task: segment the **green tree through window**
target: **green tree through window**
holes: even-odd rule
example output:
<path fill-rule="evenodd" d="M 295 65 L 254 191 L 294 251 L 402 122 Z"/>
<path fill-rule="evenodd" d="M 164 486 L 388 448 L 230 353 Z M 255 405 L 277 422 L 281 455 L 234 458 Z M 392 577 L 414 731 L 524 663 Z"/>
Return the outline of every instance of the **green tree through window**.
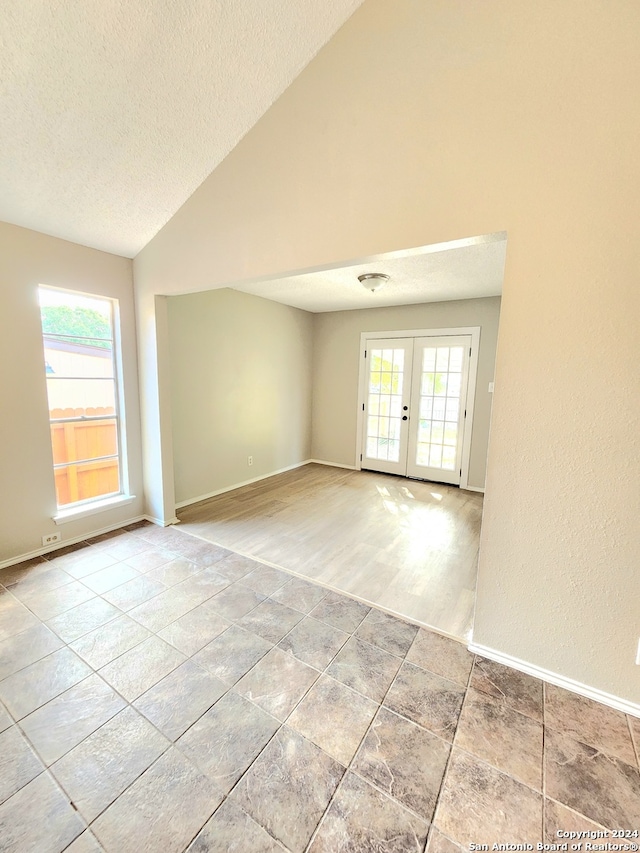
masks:
<path fill-rule="evenodd" d="M 50 306 L 41 306 L 43 333 L 64 336 L 68 335 L 70 342 L 75 342 L 78 337 L 89 339 L 83 342 L 96 347 L 111 348 L 111 325 L 108 319 L 97 311 L 86 307 Z"/>

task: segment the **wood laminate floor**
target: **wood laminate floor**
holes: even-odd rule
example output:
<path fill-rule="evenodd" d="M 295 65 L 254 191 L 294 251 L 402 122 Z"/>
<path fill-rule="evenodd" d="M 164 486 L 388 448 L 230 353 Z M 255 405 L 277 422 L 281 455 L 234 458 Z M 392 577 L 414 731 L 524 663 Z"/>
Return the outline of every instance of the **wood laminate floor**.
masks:
<path fill-rule="evenodd" d="M 445 485 L 409 480 L 389 475 L 310 464 L 179 510 L 180 529 L 235 551 L 272 564 L 454 638 L 467 640 L 472 624 L 483 495 Z"/>

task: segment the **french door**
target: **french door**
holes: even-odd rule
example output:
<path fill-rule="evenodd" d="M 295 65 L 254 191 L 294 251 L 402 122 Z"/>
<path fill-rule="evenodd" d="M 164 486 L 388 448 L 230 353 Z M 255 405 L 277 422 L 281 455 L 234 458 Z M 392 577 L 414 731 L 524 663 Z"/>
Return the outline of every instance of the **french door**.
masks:
<path fill-rule="evenodd" d="M 459 485 L 465 423 L 471 344 L 471 335 L 447 335 L 410 338 L 377 339 L 368 341 L 366 349 L 367 381 L 364 398 L 364 430 L 362 450 L 362 467 L 367 469 Z"/>

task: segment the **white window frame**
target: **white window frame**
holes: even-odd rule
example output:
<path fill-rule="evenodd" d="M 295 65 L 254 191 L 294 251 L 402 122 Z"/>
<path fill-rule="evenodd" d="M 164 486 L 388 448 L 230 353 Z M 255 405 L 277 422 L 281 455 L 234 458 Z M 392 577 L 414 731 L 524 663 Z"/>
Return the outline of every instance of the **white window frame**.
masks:
<path fill-rule="evenodd" d="M 58 506 L 56 498 L 57 511 L 52 518 L 56 524 L 62 524 L 99 513 L 109 509 L 128 504 L 135 500 L 135 495 L 130 494 L 126 441 L 125 412 L 123 389 L 121 330 L 119 302 L 117 298 L 89 292 L 40 284 L 39 288 L 68 295 L 72 297 L 77 296 L 109 302 L 111 306 L 111 326 L 115 414 L 108 417 L 116 420 L 117 452 L 114 456 L 118 461 L 120 491 L 81 500 L 68 505 Z M 72 418 L 52 420 L 49 414 L 49 430 L 51 435 L 51 424 L 77 420 Z M 41 327 L 43 346 L 47 335 Z M 51 473 L 53 477 L 56 466 L 52 461 Z M 106 416 L 96 416 L 96 419 L 104 419 Z M 74 336 L 64 334 L 65 338 Z"/>

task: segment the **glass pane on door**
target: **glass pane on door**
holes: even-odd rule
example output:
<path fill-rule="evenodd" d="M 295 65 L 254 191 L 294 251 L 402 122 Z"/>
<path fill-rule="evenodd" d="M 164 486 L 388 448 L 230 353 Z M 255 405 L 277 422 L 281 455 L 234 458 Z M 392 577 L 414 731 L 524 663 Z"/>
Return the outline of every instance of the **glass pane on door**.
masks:
<path fill-rule="evenodd" d="M 464 356 L 466 347 L 458 345 L 450 346 L 424 346 L 422 358 L 420 383 L 419 422 L 415 459 L 416 465 L 450 471 L 454 471 L 457 464 L 457 452 L 459 440 L 462 381 L 465 362 Z"/>
<path fill-rule="evenodd" d="M 366 410 L 367 414 L 366 441 L 365 454 L 368 459 L 379 460 L 396 463 L 400 461 L 401 446 L 402 403 L 405 379 L 405 347 L 400 348 L 374 348 L 370 349 L 369 372 L 369 379 Z"/>

